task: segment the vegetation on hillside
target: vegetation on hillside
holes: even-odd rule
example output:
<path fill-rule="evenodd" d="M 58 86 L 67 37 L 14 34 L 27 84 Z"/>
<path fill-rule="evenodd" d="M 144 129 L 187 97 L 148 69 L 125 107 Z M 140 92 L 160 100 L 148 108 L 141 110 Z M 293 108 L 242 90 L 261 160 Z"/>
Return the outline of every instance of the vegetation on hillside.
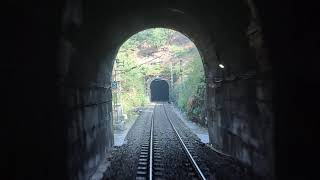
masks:
<path fill-rule="evenodd" d="M 117 89 L 113 91 L 113 97 L 117 93 L 125 114 L 129 116 L 134 108 L 146 105 L 148 101 L 146 90 L 146 82 L 148 78 L 157 77 L 162 77 L 174 82 L 171 94 L 171 98 L 180 109 L 186 112 L 191 119 L 202 124 L 205 124 L 203 120 L 203 97 L 205 85 L 204 80 L 204 73 L 201 58 L 194 44 L 186 37 L 180 33 L 170 29 L 158 28 L 152 28 L 138 33 L 129 38 L 120 48 L 116 58 L 118 63 L 115 63 L 113 76 L 113 80 L 120 81 L 121 89 Z"/>

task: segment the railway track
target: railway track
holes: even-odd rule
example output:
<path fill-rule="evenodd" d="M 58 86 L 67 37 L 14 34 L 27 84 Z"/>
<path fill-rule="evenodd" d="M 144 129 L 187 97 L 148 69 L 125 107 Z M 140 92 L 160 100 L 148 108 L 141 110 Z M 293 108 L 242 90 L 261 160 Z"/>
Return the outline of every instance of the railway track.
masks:
<path fill-rule="evenodd" d="M 186 168 L 188 176 L 193 179 L 199 179 L 203 180 L 206 179 L 204 174 L 199 167 L 195 159 L 192 155 L 192 149 L 189 149 L 188 146 L 189 142 L 184 142 L 183 138 L 182 138 L 174 124 L 170 118 L 167 112 L 165 105 L 161 104 L 159 105 L 155 105 L 151 119 L 150 134 L 149 132 L 148 142 L 144 142 L 141 147 L 136 176 L 136 180 L 141 180 L 150 179 L 148 180 L 157 179 L 167 179 L 166 177 L 165 168 L 169 168 L 165 164 L 163 159 L 162 154 L 164 154 L 167 149 L 160 143 L 161 139 L 161 134 L 155 133 L 155 114 L 156 108 L 162 108 L 164 113 L 161 113 L 158 118 L 162 118 L 161 120 L 169 122 L 171 129 L 166 129 L 166 131 L 173 131 L 176 137 L 171 139 L 176 139 L 180 145 L 184 153 L 186 158 L 184 161 L 184 165 Z M 175 171 L 174 169 L 171 171 Z"/>

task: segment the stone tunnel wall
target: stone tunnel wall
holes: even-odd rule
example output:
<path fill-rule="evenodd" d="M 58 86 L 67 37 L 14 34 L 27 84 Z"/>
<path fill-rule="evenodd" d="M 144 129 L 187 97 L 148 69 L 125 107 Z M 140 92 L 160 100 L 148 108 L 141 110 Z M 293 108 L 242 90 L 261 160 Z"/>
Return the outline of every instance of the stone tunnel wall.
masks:
<path fill-rule="evenodd" d="M 242 36 L 231 36 L 237 32 L 230 32 L 230 38 L 217 38 L 217 41 L 223 41 L 224 44 L 233 44 L 227 48 L 222 45 L 220 53 L 220 61 L 225 64 L 226 69 L 218 69 L 216 74 L 209 76 L 207 84 L 207 113 L 210 141 L 214 147 L 234 157 L 251 166 L 260 175 L 272 178 L 273 174 L 272 165 L 273 167 L 273 117 L 271 104 L 272 102 L 272 87 L 271 70 L 263 40 L 263 36 L 252 1 L 248 1 L 248 7 L 251 10 L 247 30 L 243 32 Z M 236 79 L 234 78 L 251 72 L 248 78 Z M 214 78 L 226 80 L 222 82 L 215 82 Z"/>
<path fill-rule="evenodd" d="M 77 34 L 82 25 L 82 6 L 79 1 L 69 0 L 66 4 L 64 11 L 63 22 L 63 36 L 61 36 L 58 68 L 59 74 L 60 98 L 65 111 L 64 113 L 67 129 L 67 163 L 69 179 L 80 180 L 88 180 L 96 170 L 99 164 L 107 151 L 109 151 L 113 144 L 112 109 L 112 103 L 111 105 L 112 95 L 110 85 L 112 66 L 107 64 L 102 60 L 88 61 L 87 51 L 82 51 L 82 44 L 79 44 Z"/>
<path fill-rule="evenodd" d="M 73 179 L 88 179 L 95 171 L 97 166 L 105 155 L 106 151 L 113 145 L 113 137 L 112 122 L 111 118 L 112 108 L 108 102 L 111 98 L 111 92 L 102 87 L 85 87 L 81 88 L 77 87 L 66 87 L 64 90 L 64 94 L 68 103 L 69 112 L 66 112 L 68 119 L 68 146 L 69 144 L 68 152 L 69 160 L 68 164 L 72 178 Z"/>
<path fill-rule="evenodd" d="M 214 147 L 250 165 L 261 175 L 271 175 L 272 157 L 272 112 L 270 108 L 270 79 L 266 56 L 262 41 L 262 34 L 260 30 L 252 34 L 248 32 L 258 27 L 249 3 L 235 2 L 228 4 L 221 3 L 208 7 L 202 7 L 203 10 L 190 9 L 186 8 L 189 15 L 161 10 L 158 12 L 153 9 L 143 10 L 126 9 L 131 13 L 130 17 L 124 15 L 120 16 L 107 12 L 103 7 L 109 7 L 99 1 L 93 1 L 81 7 L 76 0 L 72 0 L 66 9 L 64 23 L 64 35 L 61 41 L 60 75 L 61 93 L 62 100 L 65 104 L 68 138 L 68 150 L 69 154 L 68 165 L 71 179 L 87 179 L 96 169 L 105 151 L 112 146 L 113 142 L 111 99 L 111 93 L 109 87 L 114 58 L 117 49 L 124 40 L 140 30 L 155 26 L 170 27 L 188 35 L 196 44 L 203 59 L 207 85 L 206 92 L 206 108 L 210 141 Z M 220 77 L 232 79 L 233 75 L 254 71 L 259 75 L 253 79 L 235 81 L 228 83 L 216 83 L 215 78 Z M 222 61 L 226 66 L 225 72 L 217 67 L 218 61 Z M 220 10 L 226 7 L 231 9 L 227 12 Z M 81 10 L 89 12 L 81 14 Z M 147 12 L 151 16 L 146 16 Z"/>

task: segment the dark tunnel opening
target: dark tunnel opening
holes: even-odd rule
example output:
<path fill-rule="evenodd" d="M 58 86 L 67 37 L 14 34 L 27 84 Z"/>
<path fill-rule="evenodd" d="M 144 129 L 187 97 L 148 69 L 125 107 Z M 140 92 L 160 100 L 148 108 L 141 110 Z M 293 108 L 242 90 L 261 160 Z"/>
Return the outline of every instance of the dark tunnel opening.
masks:
<path fill-rule="evenodd" d="M 151 99 L 152 102 L 157 101 L 169 101 L 169 87 L 168 83 L 164 80 L 155 79 L 157 80 L 153 80 L 150 85 Z"/>

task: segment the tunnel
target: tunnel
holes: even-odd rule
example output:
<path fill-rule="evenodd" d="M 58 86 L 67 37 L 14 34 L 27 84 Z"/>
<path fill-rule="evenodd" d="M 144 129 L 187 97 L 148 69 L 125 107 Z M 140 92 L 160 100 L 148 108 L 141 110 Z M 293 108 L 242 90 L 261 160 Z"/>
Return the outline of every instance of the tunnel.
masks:
<path fill-rule="evenodd" d="M 216 149 L 252 167 L 254 171 L 262 176 L 270 177 L 273 173 L 273 140 L 272 79 L 271 75 L 272 67 L 267 55 L 260 24 L 256 19 L 256 12 L 253 4 L 245 1 L 213 1 L 211 6 L 194 1 L 180 1 L 184 6 L 180 8 L 170 8 L 163 2 L 158 1 L 157 6 L 147 7 L 141 4 L 136 7 L 122 6 L 122 2 L 112 5 L 105 1 L 94 0 L 90 1 L 67 0 L 61 12 L 61 18 L 60 27 L 51 30 L 61 30 L 55 35 L 58 39 L 55 45 L 57 54 L 55 61 L 50 62 L 45 58 L 38 62 L 34 59 L 27 64 L 28 72 L 34 72 L 28 81 L 22 81 L 29 87 L 38 87 L 38 89 L 27 88 L 17 94 L 26 96 L 25 100 L 33 104 L 23 107 L 31 109 L 26 114 L 34 112 L 40 114 L 30 121 L 38 131 L 34 131 L 24 140 L 32 139 L 34 144 L 42 141 L 45 145 L 63 154 L 59 157 L 55 154 L 49 156 L 50 162 L 55 162 L 63 165 L 59 171 L 71 179 L 89 179 L 98 168 L 106 153 L 111 151 L 113 144 L 112 93 L 110 88 L 112 71 L 113 66 L 118 49 L 129 37 L 138 32 L 150 28 L 157 27 L 168 28 L 181 32 L 193 41 L 199 51 L 203 62 L 205 78 L 205 94 L 204 105 L 206 117 L 208 121 L 208 131 L 210 144 Z M 48 168 L 48 173 L 57 179 L 65 179 L 57 176 L 53 168 Z M 40 33 L 44 39 L 49 40 L 45 33 Z M 46 134 L 48 139 L 37 140 Z M 113 9 L 121 13 L 113 13 L 107 9 Z M 19 156 L 18 158 L 26 158 L 26 162 L 31 162 L 28 158 Z M 37 53 L 50 54 L 44 50 Z M 51 154 L 50 150 L 40 152 Z M 41 157 L 35 163 L 41 164 Z M 225 65 L 224 69 L 220 68 L 219 64 Z M 25 131 L 20 124 L 19 130 Z M 21 82 L 20 76 L 16 81 Z M 38 82 L 44 84 L 39 87 Z M 168 99 L 166 94 L 164 99 Z"/>
<path fill-rule="evenodd" d="M 168 83 L 164 80 L 162 80 L 156 79 L 152 81 L 150 85 L 150 98 L 152 102 L 155 101 L 169 101 L 169 87 Z"/>
<path fill-rule="evenodd" d="M 110 81 L 115 55 L 122 43 L 133 34 L 145 29 L 153 27 L 171 28 L 183 33 L 195 42 L 202 56 L 205 72 L 205 108 L 211 146 L 228 155 L 254 168 L 255 172 L 272 180 L 277 171 L 279 179 L 297 178 L 310 179 L 309 174 L 317 172 L 316 167 L 310 165 L 310 158 L 305 158 L 304 154 L 318 154 L 315 147 L 317 130 L 317 106 L 313 106 L 311 100 L 318 103 L 319 92 L 317 82 L 318 66 L 315 60 L 319 59 L 316 40 L 319 35 L 317 30 L 318 18 L 306 8 L 312 3 L 284 1 L 254 0 L 235 1 L 231 0 L 191 1 L 141 1 L 133 3 L 129 1 L 67 0 L 41 3 L 35 2 L 25 3 L 9 2 L 10 13 L 6 19 L 5 38 L 6 49 L 1 62 L 2 83 L 3 125 L 5 130 L 3 134 L 5 152 L 4 156 L 5 172 L 14 179 L 89 179 L 97 169 L 105 154 L 111 150 L 113 144 L 112 113 L 112 96 L 110 88 Z M 223 64 L 225 68 L 219 68 L 219 64 Z M 275 156 L 278 163 L 275 167 Z"/>

